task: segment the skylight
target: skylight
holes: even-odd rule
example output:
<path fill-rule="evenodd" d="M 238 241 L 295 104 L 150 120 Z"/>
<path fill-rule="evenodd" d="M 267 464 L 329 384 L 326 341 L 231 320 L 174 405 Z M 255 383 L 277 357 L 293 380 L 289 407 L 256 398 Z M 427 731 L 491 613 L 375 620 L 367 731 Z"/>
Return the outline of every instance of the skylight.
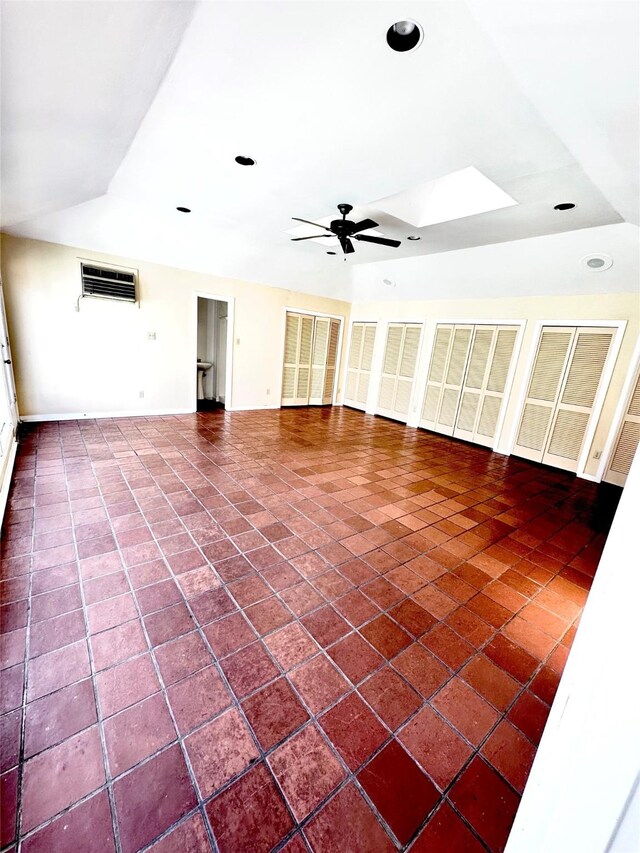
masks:
<path fill-rule="evenodd" d="M 370 207 L 381 210 L 416 227 L 422 227 L 504 208 L 518 204 L 515 200 L 475 168 L 471 166 L 371 203 Z"/>

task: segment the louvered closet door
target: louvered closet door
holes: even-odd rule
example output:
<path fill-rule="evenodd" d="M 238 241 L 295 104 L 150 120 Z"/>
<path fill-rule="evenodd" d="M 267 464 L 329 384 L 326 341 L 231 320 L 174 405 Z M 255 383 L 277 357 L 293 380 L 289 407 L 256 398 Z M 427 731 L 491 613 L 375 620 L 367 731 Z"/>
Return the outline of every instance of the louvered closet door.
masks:
<path fill-rule="evenodd" d="M 376 332 L 376 324 L 353 323 L 352 328 L 345 394 L 345 404 L 361 409 L 366 409 L 368 395 L 373 354 Z"/>
<path fill-rule="evenodd" d="M 306 315 L 287 312 L 286 319 L 285 346 L 283 372 L 282 405 L 306 405 L 309 401 L 309 396 L 311 372 L 311 359 L 314 323 L 314 317 Z"/>
<path fill-rule="evenodd" d="M 513 452 L 520 456 L 571 471 L 575 471 L 595 398 L 613 336 L 613 331 L 592 328 L 558 327 L 544 327 L 538 346 L 535 363 Z"/>
<path fill-rule="evenodd" d="M 449 435 L 453 434 L 474 327 L 470 325 L 438 325 L 435 338 L 423 409 L 423 416 L 419 425 Z"/>
<path fill-rule="evenodd" d="M 407 420 L 419 347 L 421 329 L 421 324 L 389 324 L 388 329 L 378 401 L 377 413 L 399 420 Z"/>
<path fill-rule="evenodd" d="M 462 393 L 453 436 L 488 446 L 493 446 L 498 419 L 503 399 L 505 385 L 510 366 L 517 333 L 517 327 L 497 326 L 476 326 L 463 385 Z"/>
<path fill-rule="evenodd" d="M 624 485 L 640 440 L 640 373 L 639 371 L 627 411 L 614 446 L 614 450 L 604 478 L 606 482 L 621 486 Z"/>
<path fill-rule="evenodd" d="M 330 323 L 329 318 L 316 317 L 314 325 L 311 371 L 311 379 L 309 400 L 309 404 L 314 405 L 321 405 L 323 401 L 329 339 L 329 331 Z"/>
<path fill-rule="evenodd" d="M 329 330 L 323 393 L 322 402 L 324 405 L 333 403 L 333 395 L 337 364 L 337 356 L 340 327 L 340 321 L 331 318 L 329 325 Z"/>

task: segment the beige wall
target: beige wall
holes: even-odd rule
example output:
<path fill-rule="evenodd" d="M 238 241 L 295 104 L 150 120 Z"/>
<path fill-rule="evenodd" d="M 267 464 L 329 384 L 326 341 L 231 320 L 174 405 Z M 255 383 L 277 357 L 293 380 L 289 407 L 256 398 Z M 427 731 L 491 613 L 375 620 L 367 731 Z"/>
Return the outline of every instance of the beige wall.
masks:
<path fill-rule="evenodd" d="M 196 389 L 196 293 L 234 298 L 234 322 L 228 333 L 234 339 L 231 408 L 260 408 L 279 405 L 280 397 L 285 306 L 337 315 L 348 319 L 350 303 L 188 271 L 66 246 L 2 235 L 1 263 L 21 416 L 43 417 L 106 414 L 135 414 L 195 411 Z M 80 299 L 80 311 L 74 310 L 81 290 L 79 258 L 139 269 L 140 307 L 101 299 Z M 156 340 L 148 340 L 148 332 L 155 332 Z"/>
<path fill-rule="evenodd" d="M 497 443 L 498 450 L 509 451 L 511 444 L 511 437 L 520 413 L 520 391 L 527 380 L 528 359 L 536 343 L 536 325 L 538 321 L 563 321 L 588 325 L 590 320 L 627 320 L 627 326 L 597 427 L 585 470 L 587 474 L 594 474 L 600 464 L 593 454 L 603 449 L 611 426 L 615 408 L 628 370 L 635 343 L 638 337 L 640 307 L 637 292 L 610 295 L 554 296 L 521 298 L 436 300 L 392 302 L 354 302 L 351 311 L 352 320 L 377 321 L 376 353 L 381 353 L 386 335 L 386 323 L 391 320 L 417 321 L 425 324 L 422 347 L 416 374 L 416 385 L 409 424 L 417 424 L 422 404 L 434 330 L 437 322 L 445 320 L 499 322 L 509 320 L 525 320 L 526 325 L 513 383 L 513 390 L 507 404 L 505 421 Z M 380 376 L 372 377 L 372 384 L 376 387 Z"/>

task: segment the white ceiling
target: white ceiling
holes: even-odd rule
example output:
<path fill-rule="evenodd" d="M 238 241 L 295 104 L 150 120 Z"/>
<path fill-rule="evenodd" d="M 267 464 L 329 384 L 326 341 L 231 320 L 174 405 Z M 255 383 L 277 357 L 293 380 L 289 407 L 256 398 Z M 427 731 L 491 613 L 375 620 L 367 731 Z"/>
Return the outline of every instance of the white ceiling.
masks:
<path fill-rule="evenodd" d="M 638 5 L 634 2 L 455 2 L 205 2 L 119 2 L 11 1 L 2 3 L 3 29 L 3 225 L 11 233 L 328 295 L 349 295 L 355 268 L 413 256 L 439 253 L 628 221 L 637 223 L 638 193 Z M 371 204 L 471 165 L 517 201 L 518 205 L 417 229 Z M 329 257 L 319 241 L 289 242 L 292 215 L 313 220 L 333 215 L 339 201 L 354 204 L 353 218 L 372 217 L 381 234 L 403 240 L 399 250 L 358 243 L 355 255 Z M 425 33 L 422 45 L 413 53 L 396 54 L 387 47 L 384 33 L 395 20 L 408 17 L 420 22 Z M 255 157 L 256 167 L 239 167 L 233 160 L 238 153 Z M 557 213 L 554 203 L 574 201 L 574 211 Z M 175 212 L 177 204 L 192 208 L 190 215 Z M 420 241 L 406 242 L 408 233 L 422 236 Z"/>

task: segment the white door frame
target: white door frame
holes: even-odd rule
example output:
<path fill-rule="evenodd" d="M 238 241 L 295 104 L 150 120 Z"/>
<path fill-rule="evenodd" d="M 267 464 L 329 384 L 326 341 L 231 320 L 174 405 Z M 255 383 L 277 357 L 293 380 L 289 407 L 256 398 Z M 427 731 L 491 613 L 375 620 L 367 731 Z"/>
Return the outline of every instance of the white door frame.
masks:
<path fill-rule="evenodd" d="M 597 393 L 592 407 L 575 473 L 577 477 L 600 482 L 601 476 L 587 474 L 585 470 L 595 433 L 597 427 L 627 324 L 627 320 L 600 320 L 567 318 L 562 320 L 537 320 L 534 327 L 531 346 L 527 358 L 527 363 L 519 393 L 510 435 L 505 444 L 510 455 L 515 445 L 517 432 L 522 418 L 526 397 L 530 384 L 543 327 L 608 328 L 615 330 L 611 346 L 606 358 Z"/>
<path fill-rule="evenodd" d="M 5 308 L 2 280 L 0 276 L 0 371 L 3 375 L 0 379 L 0 393 L 5 397 L 9 413 L 11 434 L 8 441 L 6 451 L 0 458 L 0 525 L 1 525 L 8 496 L 10 484 L 17 448 L 17 440 L 16 435 L 19 416 L 18 414 L 16 389 L 13 371 L 12 359 Z"/>
<path fill-rule="evenodd" d="M 611 427 L 605 442 L 600 461 L 595 476 L 597 481 L 601 481 L 605 474 L 612 459 L 622 426 L 640 370 L 640 335 L 636 341 L 632 356 L 629 363 L 629 367 L 612 420 Z"/>
<path fill-rule="evenodd" d="M 335 374 L 332 392 L 332 400 L 331 405 L 338 405 L 337 390 L 339 381 L 341 374 L 340 367 L 342 356 L 342 349 L 345 323 L 346 319 L 344 315 L 339 315 L 327 312 L 317 311 L 291 306 L 284 306 L 282 312 L 280 350 L 280 382 L 278 392 L 278 404 L 273 406 L 273 408 L 282 408 L 283 372 L 286 332 L 286 319 L 287 313 L 292 313 L 310 316 L 334 319 L 339 321 L 339 332 Z M 314 324 L 314 335 L 315 333 L 315 322 Z"/>
<path fill-rule="evenodd" d="M 225 410 L 232 411 L 233 391 L 232 381 L 233 377 L 234 319 L 235 301 L 234 297 L 213 294 L 205 292 L 195 291 L 193 306 L 192 350 L 191 362 L 194 369 L 192 390 L 194 403 L 193 412 L 197 411 L 197 371 L 196 367 L 197 359 L 198 323 L 198 298 L 227 303 L 227 331 L 225 385 Z"/>

